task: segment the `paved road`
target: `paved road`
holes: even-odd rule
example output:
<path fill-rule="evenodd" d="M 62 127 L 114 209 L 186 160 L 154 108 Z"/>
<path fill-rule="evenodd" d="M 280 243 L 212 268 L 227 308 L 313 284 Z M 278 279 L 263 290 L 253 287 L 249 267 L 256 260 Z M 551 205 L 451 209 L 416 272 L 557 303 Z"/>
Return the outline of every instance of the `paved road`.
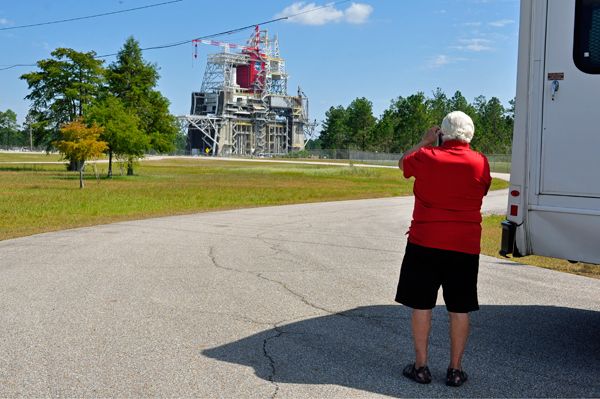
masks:
<path fill-rule="evenodd" d="M 429 363 L 435 382 L 423 387 L 401 377 L 401 369 L 412 357 L 409 310 L 392 302 L 413 201 L 407 197 L 249 209 L 143 220 L 44 234 L 0 242 L 0 397 L 252 397 L 305 398 L 394 397 L 600 397 L 600 281 L 485 257 L 481 262 L 480 285 L 481 310 L 472 316 L 472 333 L 463 364 L 472 379 L 458 390 L 444 386 L 443 379 L 448 360 L 448 319 L 442 303 L 435 309 Z M 487 212 L 504 210 L 507 192 L 492 193 L 484 206 Z"/>

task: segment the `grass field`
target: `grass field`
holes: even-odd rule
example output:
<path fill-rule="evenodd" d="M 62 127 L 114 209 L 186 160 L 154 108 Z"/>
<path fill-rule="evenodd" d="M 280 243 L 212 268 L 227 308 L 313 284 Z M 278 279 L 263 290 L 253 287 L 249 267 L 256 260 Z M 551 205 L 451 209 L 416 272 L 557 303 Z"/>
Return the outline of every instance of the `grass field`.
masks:
<path fill-rule="evenodd" d="M 0 164 L 0 190 L 3 200 L 0 204 L 0 240 L 50 231 L 135 219 L 248 207 L 337 200 L 385 197 L 410 194 L 413 187 L 394 170 L 287 164 L 214 161 L 205 158 L 192 160 L 170 159 L 159 161 L 142 162 L 135 170 L 136 176 L 119 176 L 118 166 L 114 166 L 115 177 L 111 179 L 101 178 L 98 183 L 89 165 L 84 175 L 85 187 L 82 191 L 78 187 L 78 173 L 67 172 L 63 164 Z M 101 176 L 106 176 L 108 164 L 98 164 Z M 19 154 L 19 161 L 27 156 Z"/>
<path fill-rule="evenodd" d="M 120 176 L 118 166 L 114 164 L 112 180 L 105 177 L 108 167 L 106 163 L 98 163 L 101 178 L 97 182 L 91 164 L 84 173 L 85 189 L 79 189 L 77 172 L 67 172 L 64 164 L 48 164 L 40 162 L 57 162 L 60 155 L 0 153 L 0 162 L 24 162 L 20 163 L 0 163 L 0 192 L 3 200 L 0 204 L 0 241 L 39 233 L 129 220 L 249 207 L 412 195 L 412 180 L 405 180 L 397 169 L 312 165 L 294 163 L 240 162 L 202 158 L 170 159 L 142 162 L 135 170 L 136 176 Z M 526 257 L 517 261 L 600 278 L 600 269 L 591 265 L 572 265 L 565 261 L 555 266 L 555 260 Z M 501 237 L 500 222 L 503 217 L 492 216 L 484 219 L 483 253 L 496 257 Z M 492 189 L 508 188 L 508 182 L 494 179 Z"/>
<path fill-rule="evenodd" d="M 248 207 L 327 201 L 374 198 L 407 195 L 412 194 L 412 181 L 404 179 L 397 169 L 365 168 L 294 164 L 226 161 L 203 158 L 192 158 L 142 162 L 135 170 L 136 176 L 120 176 L 118 166 L 114 166 L 114 177 L 106 180 L 107 164 L 97 164 L 102 179 L 96 181 L 92 167 L 88 166 L 84 175 L 85 187 L 82 191 L 78 186 L 78 174 L 66 171 L 63 164 L 0 164 L 0 190 L 4 199 L 0 205 L 0 240 L 50 231 L 136 219 Z M 24 163 L 28 156 L 37 159 L 35 154 L 20 154 L 14 156 Z M 506 182 L 494 181 L 495 188 L 506 187 Z"/>
<path fill-rule="evenodd" d="M 38 162 L 42 163 L 49 162 L 57 162 L 60 158 L 60 154 L 50 154 L 46 155 L 45 153 L 34 153 L 8 152 L 0 151 L 0 163 L 27 162 Z"/>

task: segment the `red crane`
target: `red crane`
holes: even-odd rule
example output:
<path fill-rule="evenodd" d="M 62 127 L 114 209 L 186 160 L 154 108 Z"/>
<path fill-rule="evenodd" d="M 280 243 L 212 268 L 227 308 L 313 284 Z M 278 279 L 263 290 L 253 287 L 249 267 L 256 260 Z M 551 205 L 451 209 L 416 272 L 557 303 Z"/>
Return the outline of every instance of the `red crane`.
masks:
<path fill-rule="evenodd" d="M 255 29 L 248 40 L 247 39 L 246 45 L 240 45 L 228 43 L 217 41 L 196 39 L 192 41 L 192 43 L 195 49 L 194 54 L 194 58 L 197 58 L 197 51 L 198 43 L 219 46 L 225 48 L 227 53 L 229 48 L 239 49 L 245 52 L 259 52 L 260 36 L 259 26 L 257 24 Z"/>

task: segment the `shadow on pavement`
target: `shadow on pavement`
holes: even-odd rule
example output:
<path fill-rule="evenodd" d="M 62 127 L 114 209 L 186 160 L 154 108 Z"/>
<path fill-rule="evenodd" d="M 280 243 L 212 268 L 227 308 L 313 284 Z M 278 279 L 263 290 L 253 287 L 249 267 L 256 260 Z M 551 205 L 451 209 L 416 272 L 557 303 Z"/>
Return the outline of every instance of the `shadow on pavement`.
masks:
<path fill-rule="evenodd" d="M 403 377 L 400 370 L 414 358 L 410 326 L 410 308 L 393 305 L 381 305 L 356 308 L 348 311 L 287 324 L 222 346 L 202 351 L 205 356 L 222 361 L 253 367 L 257 376 L 286 390 L 285 384 L 329 384 L 396 397 L 597 397 L 600 391 L 600 312 L 548 306 L 484 306 L 471 317 L 471 332 L 463 365 L 471 379 L 461 388 L 445 387 L 444 380 L 449 354 L 448 317 L 444 306 L 438 306 L 434 311 L 429 353 L 429 366 L 434 377 L 433 384 L 419 385 Z M 257 356 L 258 347 L 263 349 L 263 356 Z"/>

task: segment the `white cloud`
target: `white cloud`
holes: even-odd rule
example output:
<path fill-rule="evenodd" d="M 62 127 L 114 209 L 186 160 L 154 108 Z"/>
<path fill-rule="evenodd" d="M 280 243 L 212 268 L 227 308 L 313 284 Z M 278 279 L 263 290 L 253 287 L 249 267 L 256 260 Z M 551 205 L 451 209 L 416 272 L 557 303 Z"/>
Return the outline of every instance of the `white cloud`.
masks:
<path fill-rule="evenodd" d="M 39 47 L 43 47 L 45 49 L 50 49 L 50 45 L 46 42 L 33 42 L 32 44 L 35 46 Z"/>
<path fill-rule="evenodd" d="M 509 24 L 515 23 L 515 21 L 513 20 L 509 20 L 506 19 L 498 21 L 489 23 L 488 24 L 488 25 L 496 27 L 503 27 Z"/>
<path fill-rule="evenodd" d="M 483 23 L 479 22 L 471 22 L 469 23 L 464 23 L 461 25 L 466 26 L 479 26 Z"/>
<path fill-rule="evenodd" d="M 430 68 L 438 68 L 448 64 L 452 64 L 461 61 L 466 61 L 468 60 L 464 58 L 450 57 L 446 55 L 438 55 L 433 57 L 428 61 L 427 62 L 427 67 Z"/>
<path fill-rule="evenodd" d="M 428 61 L 428 66 L 432 68 L 438 67 L 442 66 L 451 62 L 450 58 L 448 56 L 444 55 L 438 55 Z"/>
<path fill-rule="evenodd" d="M 3 25 L 5 25 L 9 23 L 9 21 L 3 18 L 0 19 L 0 24 Z"/>
<path fill-rule="evenodd" d="M 323 25 L 332 22 L 338 23 L 344 21 L 354 24 L 361 24 L 367 22 L 369 16 L 374 9 L 368 4 L 352 3 L 345 11 L 339 10 L 333 6 L 333 3 L 329 3 L 325 6 L 318 6 L 314 3 L 297 2 L 285 8 L 282 12 L 276 14 L 274 18 L 279 18 L 295 15 L 287 19 L 287 22 L 299 23 L 305 25 Z"/>
<path fill-rule="evenodd" d="M 364 4 L 352 3 L 350 7 L 345 11 L 345 18 L 348 23 L 357 24 L 361 24 L 367 22 L 369 15 L 372 13 L 373 9 L 370 5 Z"/>
<path fill-rule="evenodd" d="M 323 25 L 330 22 L 338 22 L 343 18 L 344 12 L 336 9 L 334 7 L 324 8 L 320 8 L 313 3 L 305 5 L 305 2 L 297 2 L 286 8 L 280 13 L 274 16 L 277 18 L 281 18 L 289 15 L 300 14 L 289 18 L 287 21 L 299 23 L 305 25 Z"/>
<path fill-rule="evenodd" d="M 458 41 L 466 45 L 462 46 L 453 46 L 449 48 L 470 51 L 476 51 L 491 50 L 492 48 L 488 46 L 482 45 L 491 43 L 491 41 L 486 39 L 462 39 Z"/>

